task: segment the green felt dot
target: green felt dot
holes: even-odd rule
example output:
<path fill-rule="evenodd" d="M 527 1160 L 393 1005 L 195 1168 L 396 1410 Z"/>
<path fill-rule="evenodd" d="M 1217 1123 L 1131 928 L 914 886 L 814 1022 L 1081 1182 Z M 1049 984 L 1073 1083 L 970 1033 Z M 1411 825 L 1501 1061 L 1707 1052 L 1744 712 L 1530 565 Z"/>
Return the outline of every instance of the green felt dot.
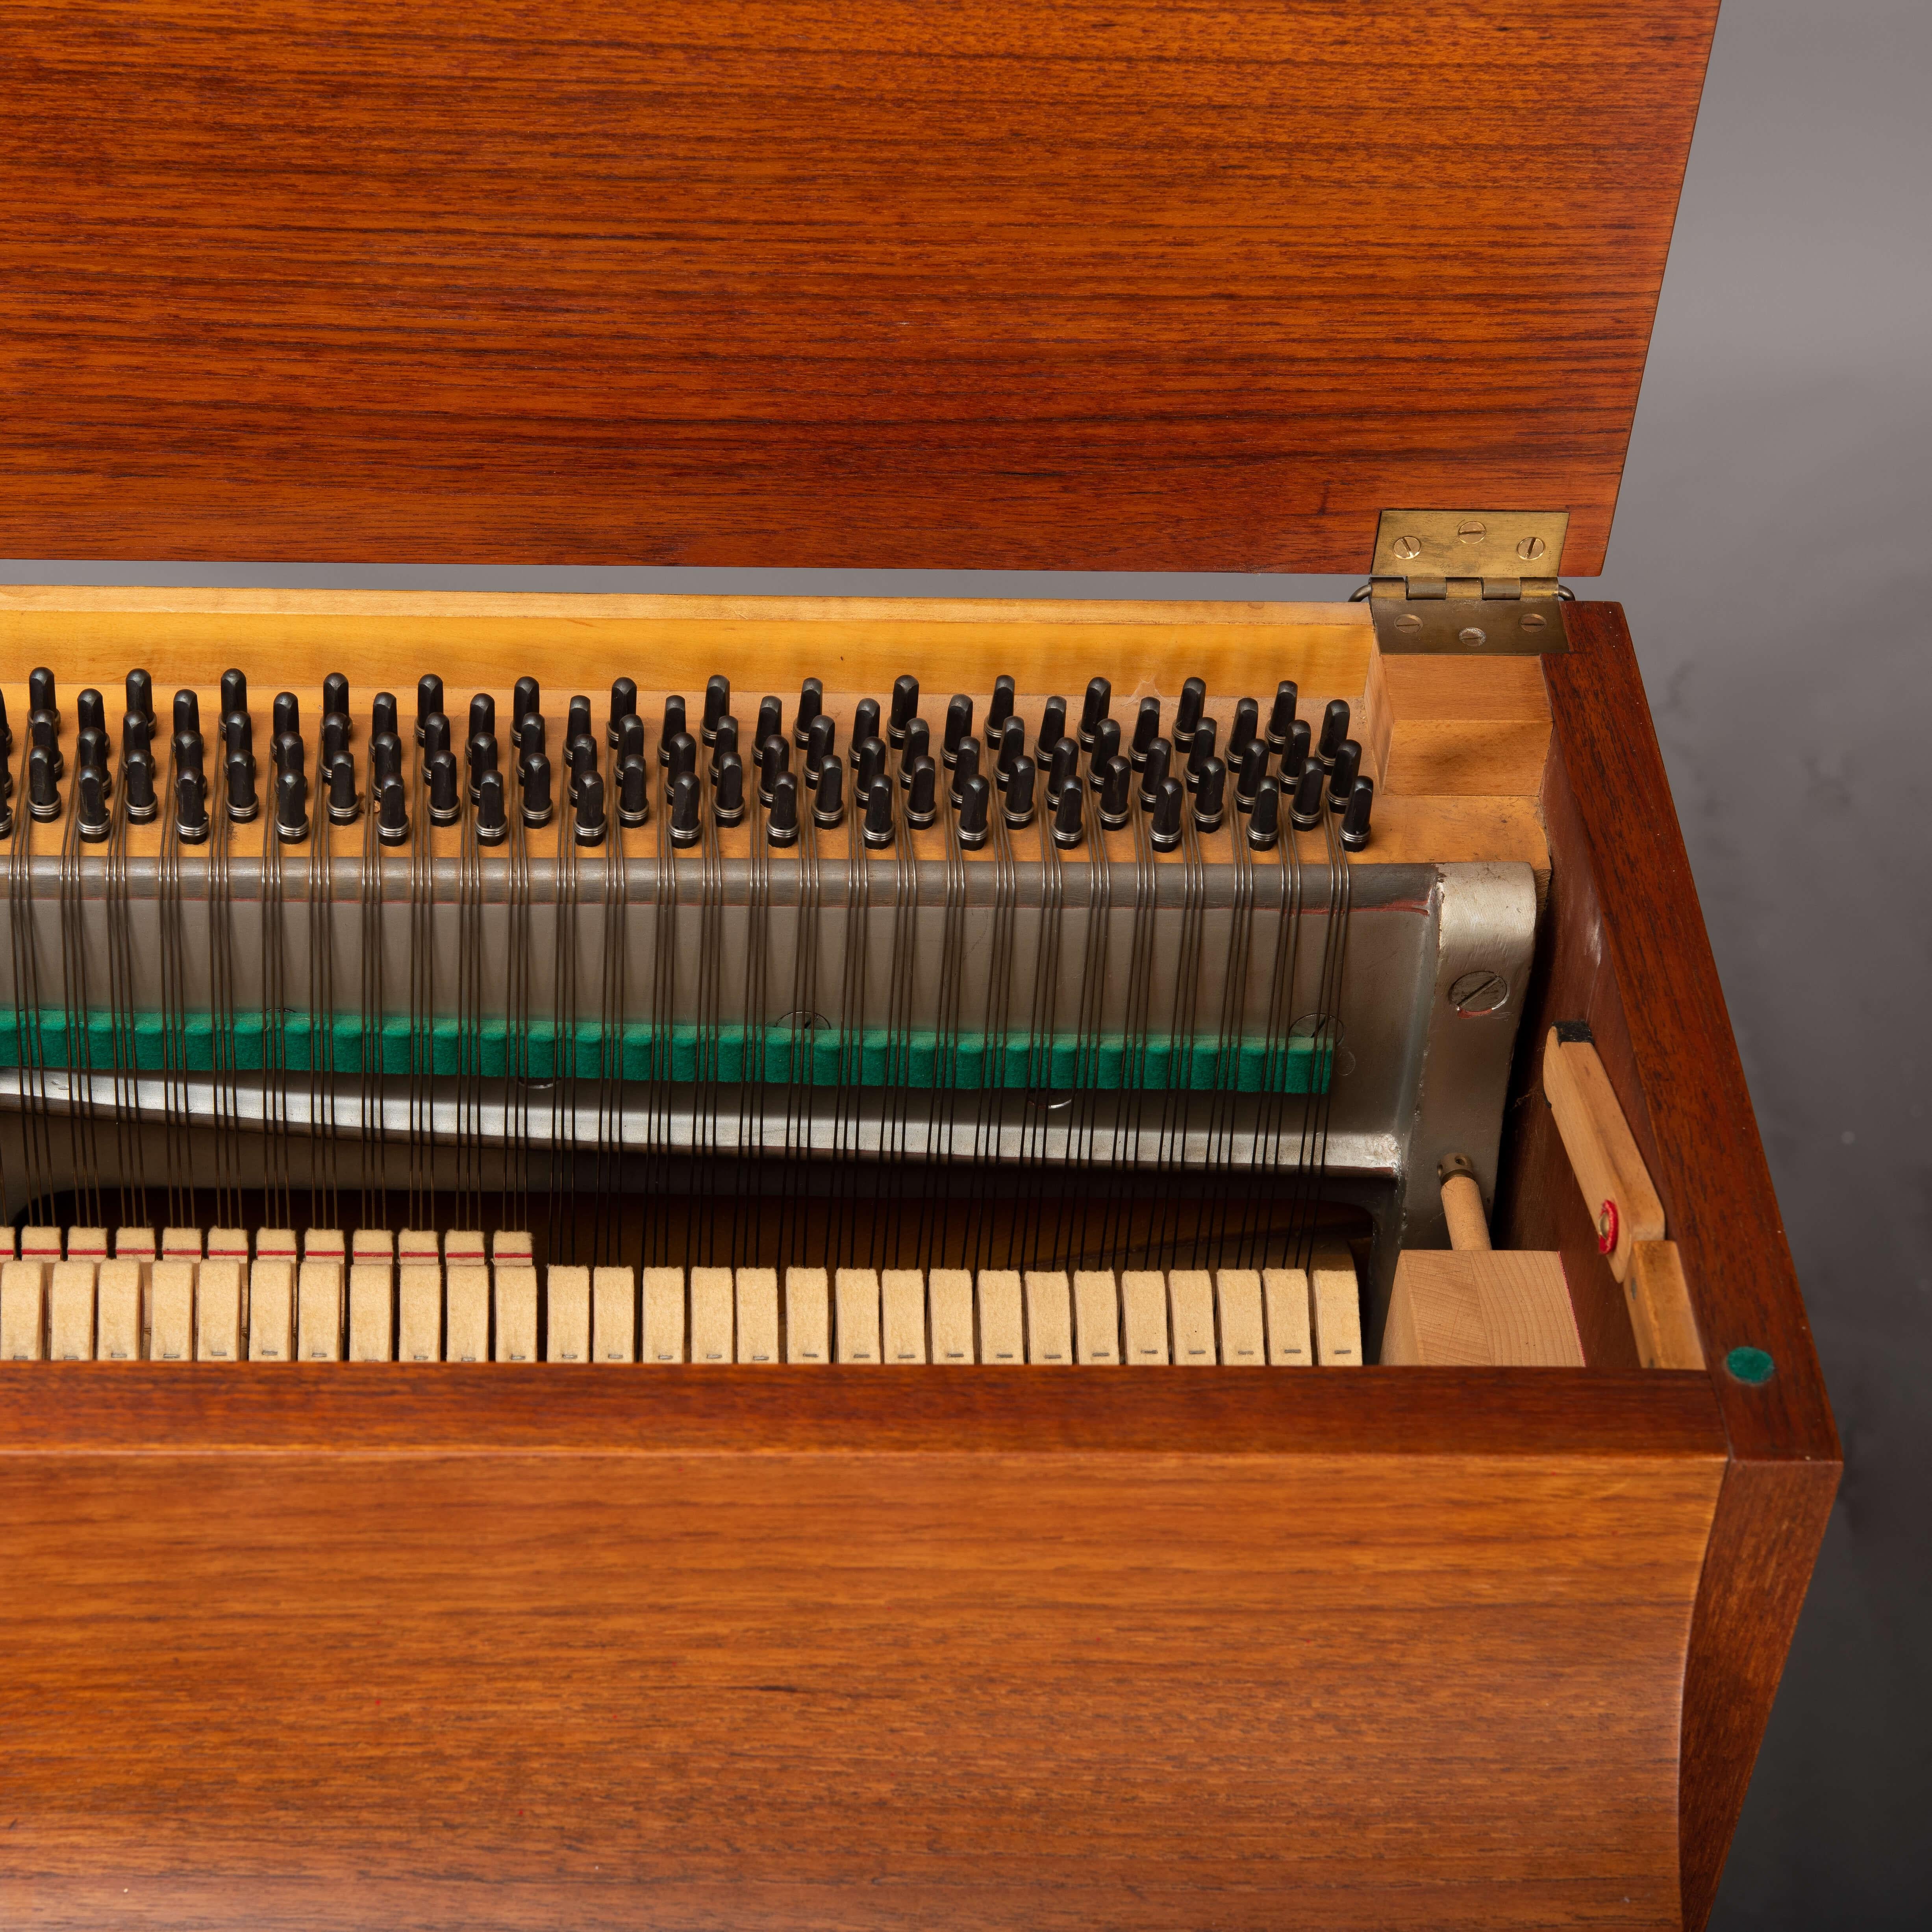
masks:
<path fill-rule="evenodd" d="M 1726 1366 L 1730 1373 L 1739 1382 L 1754 1386 L 1761 1385 L 1769 1379 L 1775 1368 L 1772 1357 L 1763 1350 L 1752 1346 L 1744 1346 L 1732 1348 L 1726 1357 Z"/>

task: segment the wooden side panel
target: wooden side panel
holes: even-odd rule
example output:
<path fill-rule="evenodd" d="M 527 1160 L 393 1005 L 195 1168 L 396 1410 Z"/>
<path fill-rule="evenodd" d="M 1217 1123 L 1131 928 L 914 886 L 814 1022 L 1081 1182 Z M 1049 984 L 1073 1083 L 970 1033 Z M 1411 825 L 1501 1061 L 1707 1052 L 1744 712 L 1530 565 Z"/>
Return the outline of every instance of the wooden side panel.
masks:
<path fill-rule="evenodd" d="M 375 1378 L 292 1368 L 169 1384 L 152 1370 L 116 1371 L 120 1396 L 46 1364 L 0 1378 L 0 1608 L 10 1828 L 0 1838 L 0 1916 L 15 1924 L 318 1924 L 1363 1927 L 1676 1924 L 1677 1691 L 1721 1458 L 1706 1394 L 1682 1382 L 1492 1376 L 1472 1452 L 1444 1446 L 1477 1390 L 1453 1374 L 1326 1378 L 1231 1372 L 1198 1400 L 1155 1370 L 1077 1378 L 817 1371 L 809 1380 L 732 1369 L 578 1376 L 397 1367 Z M 1342 1380 L 1400 1451 L 1346 1448 L 1346 1404 L 1278 1390 Z M 25 1418 L 25 1378 L 66 1375 L 59 1418 Z M 1578 1448 L 1538 1448 L 1570 1411 Z"/>
<path fill-rule="evenodd" d="M 635 564 L 1315 570 L 1365 569 L 1381 508 L 1418 503 L 1570 510 L 1569 572 L 1600 570 L 1716 12 L 1714 0 L 1471 1 L 1439 32 L 1395 0 L 1271 0 L 1205 10 L 1135 0 L 1100 9 L 1006 0 L 804 5 L 794 0 L 471 0 L 465 5 L 22 1 L 10 9 L 0 166 L 10 187 L 7 274 L 0 278 L 0 511 L 14 555 Z"/>

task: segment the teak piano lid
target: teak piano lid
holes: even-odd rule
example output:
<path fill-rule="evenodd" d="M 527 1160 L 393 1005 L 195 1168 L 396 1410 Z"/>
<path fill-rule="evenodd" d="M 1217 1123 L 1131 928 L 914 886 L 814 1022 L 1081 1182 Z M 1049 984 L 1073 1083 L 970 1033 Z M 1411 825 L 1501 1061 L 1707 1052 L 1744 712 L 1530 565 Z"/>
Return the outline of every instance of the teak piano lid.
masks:
<path fill-rule="evenodd" d="M 0 520 L 14 556 L 1252 571 L 1366 571 L 1382 508 L 1568 509 L 1567 574 L 1600 569 L 1713 25 L 1714 0 L 1475 3 L 1443 14 L 1347 0 L 1181 9 L 1146 0 L 1099 8 L 976 0 L 953 6 L 616 4 L 216 8 L 172 0 L 151 7 L 33 8 L 12 23 L 4 152 L 10 248 L 0 289 L 0 379 L 12 403 L 0 463 Z"/>

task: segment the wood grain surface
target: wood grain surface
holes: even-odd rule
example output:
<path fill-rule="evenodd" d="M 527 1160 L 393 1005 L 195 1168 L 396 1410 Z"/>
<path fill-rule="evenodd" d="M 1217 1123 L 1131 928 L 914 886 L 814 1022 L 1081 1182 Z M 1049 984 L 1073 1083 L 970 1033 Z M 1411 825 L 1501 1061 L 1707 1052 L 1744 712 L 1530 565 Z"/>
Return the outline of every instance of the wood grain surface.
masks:
<path fill-rule="evenodd" d="M 1595 1248 L 1533 1064 L 1546 1027 L 1559 1019 L 1588 1019 L 1605 1070 L 1665 1208 L 1666 1234 L 1677 1245 L 1731 1451 L 1700 1594 L 1684 1688 L 1682 1811 L 1684 1923 L 1699 1928 L 1707 1918 L 1840 1472 L 1840 1450 L 1628 629 L 1618 606 L 1578 603 L 1568 614 L 1570 654 L 1544 659 L 1556 740 L 1543 798 L 1553 860 L 1546 967 L 1520 1050 L 1497 1222 L 1511 1244 L 1562 1248 L 1589 1362 L 1628 1362 L 1636 1354 L 1622 1294 Z M 1775 1372 L 1756 1387 L 1730 1376 L 1724 1358 L 1741 1345 L 1769 1352 Z"/>
<path fill-rule="evenodd" d="M 32 1 L 9 10 L 0 164 L 9 213 L 0 283 L 0 383 L 10 398 L 0 508 L 14 555 L 599 563 L 1341 571 L 1366 568 L 1382 507 L 1568 508 L 1570 573 L 1600 568 L 1715 14 L 1714 0 L 1473 1 L 1442 21 L 1388 0 L 1276 0 L 1212 9 L 977 0 L 948 8 L 750 0 L 702 8 L 659 0 L 419 5 Z"/>
<path fill-rule="evenodd" d="M 815 1371 L 226 1370 L 220 1378 L 44 1366 L 0 1374 L 8 1828 L 0 1838 L 0 1913 L 9 1923 L 297 1925 L 1646 1926 L 1676 1923 L 1677 1688 L 1722 1450 L 1707 1386 L 1696 1378 L 1498 1374 L 1359 1373 L 1345 1378 L 1222 1376 L 1200 1400 L 1160 1372 Z"/>

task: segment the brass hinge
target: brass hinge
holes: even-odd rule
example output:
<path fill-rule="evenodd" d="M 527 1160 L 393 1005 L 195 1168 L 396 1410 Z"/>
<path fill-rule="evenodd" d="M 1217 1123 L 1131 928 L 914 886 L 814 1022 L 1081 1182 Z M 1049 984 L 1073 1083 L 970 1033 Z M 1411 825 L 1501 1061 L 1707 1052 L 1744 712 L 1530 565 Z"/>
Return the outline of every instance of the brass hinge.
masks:
<path fill-rule="evenodd" d="M 1529 654 L 1568 651 L 1557 577 L 1568 519 L 1568 512 L 1384 510 L 1380 518 L 1369 593 L 1379 646 L 1386 653 Z"/>

